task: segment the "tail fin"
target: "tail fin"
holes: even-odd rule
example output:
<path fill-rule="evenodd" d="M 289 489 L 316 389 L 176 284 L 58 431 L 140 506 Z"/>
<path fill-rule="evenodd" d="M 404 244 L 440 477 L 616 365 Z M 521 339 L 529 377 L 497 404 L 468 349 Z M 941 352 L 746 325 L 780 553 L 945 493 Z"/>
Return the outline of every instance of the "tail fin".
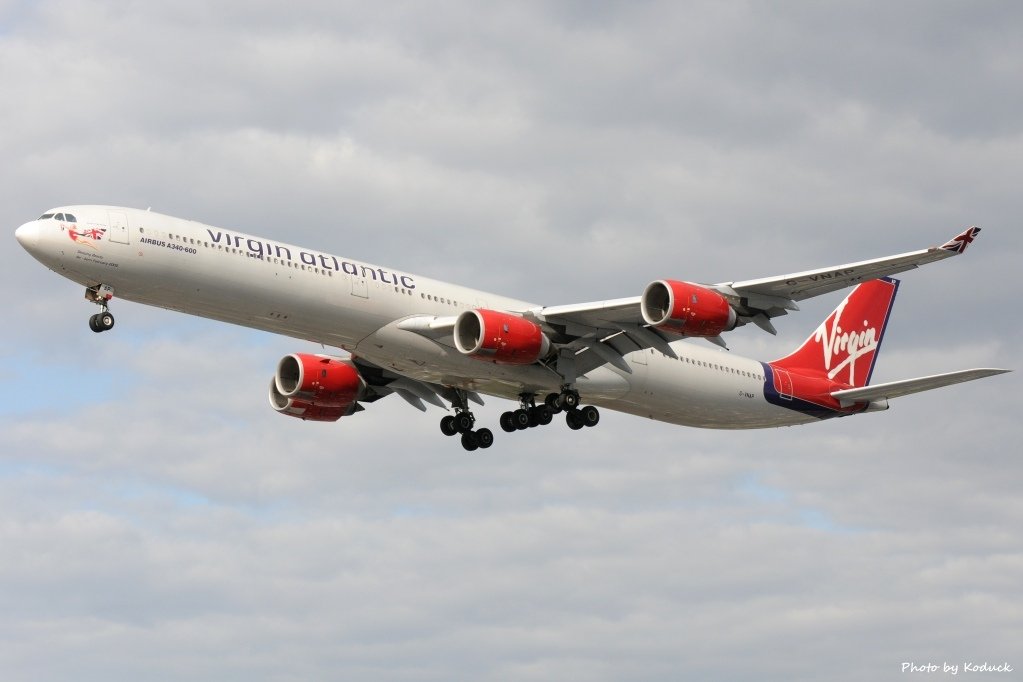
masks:
<path fill-rule="evenodd" d="M 888 321 L 899 282 L 891 278 L 882 278 L 859 284 L 798 349 L 789 355 L 769 364 L 798 374 L 825 375 L 831 380 L 853 387 L 862 387 L 868 384 Z"/>

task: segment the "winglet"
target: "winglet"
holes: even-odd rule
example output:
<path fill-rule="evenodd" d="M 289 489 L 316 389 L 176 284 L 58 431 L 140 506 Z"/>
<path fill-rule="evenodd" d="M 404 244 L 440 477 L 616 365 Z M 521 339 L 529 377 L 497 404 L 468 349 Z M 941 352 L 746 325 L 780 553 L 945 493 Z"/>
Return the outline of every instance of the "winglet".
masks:
<path fill-rule="evenodd" d="M 940 248 L 958 254 L 962 254 L 968 246 L 974 240 L 981 230 L 981 228 L 975 226 L 971 226 L 961 233 L 950 240 L 943 244 Z"/>

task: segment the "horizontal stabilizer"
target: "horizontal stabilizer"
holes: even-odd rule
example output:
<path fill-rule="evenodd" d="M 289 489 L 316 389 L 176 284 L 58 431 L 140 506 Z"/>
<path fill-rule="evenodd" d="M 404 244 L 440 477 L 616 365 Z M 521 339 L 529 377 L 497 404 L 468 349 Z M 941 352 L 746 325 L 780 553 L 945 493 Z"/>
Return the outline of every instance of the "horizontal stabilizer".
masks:
<path fill-rule="evenodd" d="M 843 408 L 856 403 L 899 397 L 924 391 L 1004 373 L 1011 371 L 1006 369 L 988 368 L 978 368 L 947 373 L 856 388 L 835 391 L 831 393 L 832 397 L 839 400 Z"/>

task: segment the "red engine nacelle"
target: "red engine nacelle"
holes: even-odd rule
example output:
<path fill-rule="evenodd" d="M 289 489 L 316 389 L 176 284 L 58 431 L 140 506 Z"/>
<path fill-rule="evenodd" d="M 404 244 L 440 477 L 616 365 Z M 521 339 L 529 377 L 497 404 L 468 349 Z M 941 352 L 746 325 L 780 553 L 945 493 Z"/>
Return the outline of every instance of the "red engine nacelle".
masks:
<path fill-rule="evenodd" d="M 282 358 L 270 386 L 269 398 L 272 407 L 280 413 L 312 421 L 335 421 L 352 411 L 365 388 L 365 383 L 355 366 L 340 359 L 324 355 L 292 354 Z"/>
<path fill-rule="evenodd" d="M 656 328 L 688 336 L 714 337 L 735 327 L 736 313 L 723 296 L 712 290 L 692 283 L 669 280 L 658 280 L 647 286 L 641 298 L 641 313 L 646 323 Z"/>
<path fill-rule="evenodd" d="M 454 328 L 455 347 L 463 354 L 479 359 L 502 364 L 523 365 L 532 364 L 549 352 L 550 342 L 539 326 L 529 320 L 507 313 L 484 309 L 466 310 L 458 316 Z"/>

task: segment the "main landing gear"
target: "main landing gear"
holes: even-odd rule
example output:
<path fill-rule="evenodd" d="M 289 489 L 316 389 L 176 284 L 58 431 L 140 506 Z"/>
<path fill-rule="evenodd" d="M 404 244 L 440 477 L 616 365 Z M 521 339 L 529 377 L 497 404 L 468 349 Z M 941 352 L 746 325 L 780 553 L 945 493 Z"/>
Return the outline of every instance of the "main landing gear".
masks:
<path fill-rule="evenodd" d="M 586 426 L 595 426 L 600 418 L 598 409 L 593 406 L 579 407 L 579 393 L 566 385 L 560 393 L 550 393 L 541 405 L 536 405 L 534 394 L 520 394 L 520 409 L 503 413 L 500 418 L 500 424 L 505 433 L 550 424 L 555 414 L 565 412 L 567 425 L 575 431 Z"/>
<path fill-rule="evenodd" d="M 101 306 L 101 312 L 93 315 L 89 318 L 89 326 L 92 331 L 98 333 L 109 330 L 114 326 L 115 320 L 108 307 L 108 302 L 113 296 L 113 288 L 108 285 L 98 285 L 91 287 L 87 287 L 85 294 L 86 299 Z"/>
<path fill-rule="evenodd" d="M 468 405 L 464 391 L 456 391 L 457 399 L 454 405 L 456 411 L 455 415 L 448 415 L 441 419 L 440 424 L 441 431 L 447 436 L 453 436 L 461 433 L 460 441 L 464 449 L 468 451 L 473 451 L 479 448 L 484 449 L 488 448 L 494 443 L 494 436 L 490 429 L 484 428 L 477 430 L 473 429 L 476 420 Z"/>
<path fill-rule="evenodd" d="M 595 426 L 600 420 L 599 410 L 591 405 L 579 407 L 580 400 L 578 392 L 569 386 L 565 386 L 560 393 L 550 393 L 541 404 L 536 404 L 536 394 L 524 393 L 519 396 L 521 408 L 503 413 L 500 418 L 500 427 L 507 433 L 550 424 L 556 414 L 564 412 L 567 425 L 574 430 Z M 468 405 L 465 391 L 456 390 L 452 403 L 456 414 L 444 416 L 440 422 L 440 429 L 447 436 L 459 435 L 463 448 L 468 451 L 489 448 L 495 440 L 490 428 L 474 429 L 476 419 Z"/>

